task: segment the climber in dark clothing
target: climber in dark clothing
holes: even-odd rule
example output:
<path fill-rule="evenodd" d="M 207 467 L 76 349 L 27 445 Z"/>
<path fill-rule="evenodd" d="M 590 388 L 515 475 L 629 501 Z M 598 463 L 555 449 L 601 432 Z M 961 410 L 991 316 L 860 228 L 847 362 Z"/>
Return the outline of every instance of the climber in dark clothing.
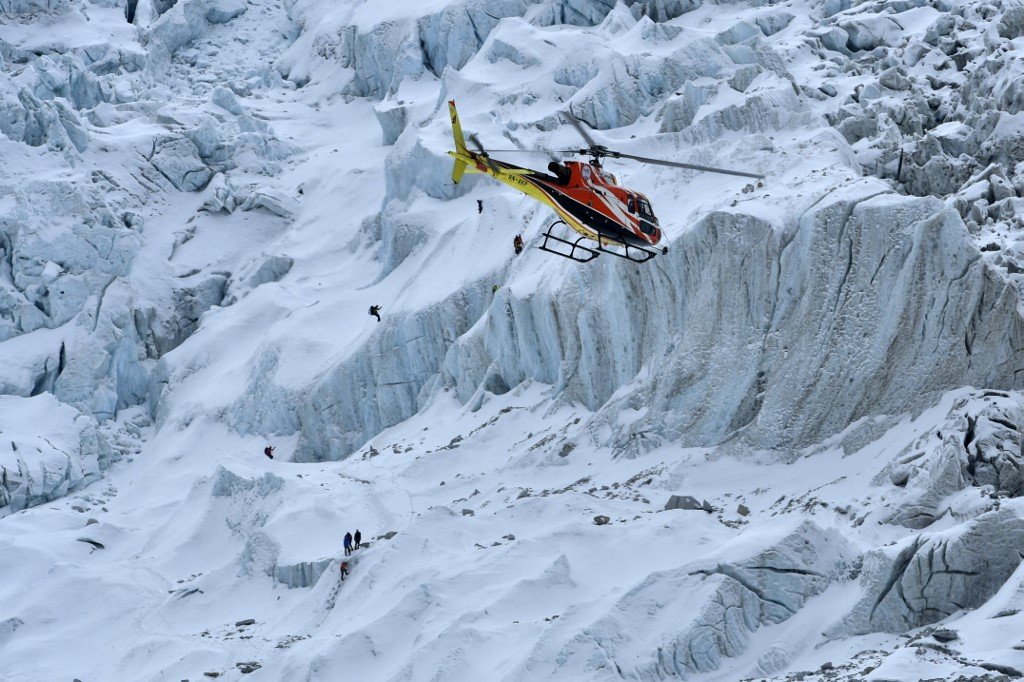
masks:
<path fill-rule="evenodd" d="M 382 321 L 380 315 L 381 306 L 377 305 L 374 305 L 369 308 L 369 314 L 376 317 L 378 322 Z"/>
<path fill-rule="evenodd" d="M 340 565 L 340 571 L 341 581 L 343 582 L 348 574 L 349 573 L 348 568 L 348 563 L 343 561 Z"/>
<path fill-rule="evenodd" d="M 351 532 L 346 532 L 343 540 L 344 550 L 346 557 L 352 553 L 352 544 L 353 538 Z"/>
<path fill-rule="evenodd" d="M 521 235 L 517 234 L 514 239 L 513 242 L 514 249 L 516 254 L 519 255 L 522 251 L 524 247 L 524 243 Z"/>
<path fill-rule="evenodd" d="M 271 445 L 267 445 L 264 450 L 264 453 L 268 458 L 273 459 L 273 454 L 272 454 L 275 448 Z"/>
<path fill-rule="evenodd" d="M 353 540 L 353 549 L 358 549 L 361 544 L 361 532 L 357 529 L 354 535 Z"/>
<path fill-rule="evenodd" d="M 482 213 L 483 211 L 483 201 L 478 199 L 477 201 L 478 207 L 478 213 Z"/>

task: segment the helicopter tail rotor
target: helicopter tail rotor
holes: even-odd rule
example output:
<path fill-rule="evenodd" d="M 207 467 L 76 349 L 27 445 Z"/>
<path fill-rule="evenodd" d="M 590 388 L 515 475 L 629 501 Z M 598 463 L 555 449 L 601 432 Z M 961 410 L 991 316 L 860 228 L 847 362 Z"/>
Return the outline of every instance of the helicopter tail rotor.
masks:
<path fill-rule="evenodd" d="M 469 136 L 470 141 L 477 151 L 476 156 L 482 160 L 494 173 L 498 173 L 499 170 L 492 160 L 491 160 L 487 151 L 483 146 L 475 133 L 471 133 Z"/>

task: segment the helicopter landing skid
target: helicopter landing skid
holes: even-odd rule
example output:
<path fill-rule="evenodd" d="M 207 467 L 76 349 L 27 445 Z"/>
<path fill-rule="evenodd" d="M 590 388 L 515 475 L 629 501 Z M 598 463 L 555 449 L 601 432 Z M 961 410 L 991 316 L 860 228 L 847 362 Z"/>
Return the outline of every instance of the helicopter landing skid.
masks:
<path fill-rule="evenodd" d="M 558 220 L 550 225 L 544 235 L 544 240 L 539 249 L 556 255 L 582 263 L 588 262 L 598 257 L 602 252 L 637 263 L 644 263 L 656 256 L 657 252 L 641 247 L 627 243 L 619 239 L 600 233 L 597 249 L 584 246 L 580 243 L 590 238 L 581 236 L 572 241 L 557 236 L 552 233 L 553 228 L 559 224 L 565 225 L 564 221 Z M 549 241 L 570 247 L 569 253 L 565 253 L 549 246 Z M 624 252 L 607 249 L 605 245 L 613 245 L 622 248 Z M 665 248 L 662 253 L 668 252 Z"/>
<path fill-rule="evenodd" d="M 582 245 L 581 242 L 588 238 L 581 236 L 572 241 L 563 238 L 552 234 L 552 230 L 556 225 L 561 224 L 565 225 L 564 221 L 559 220 L 550 225 L 544 235 L 544 241 L 538 248 L 544 251 L 569 259 L 582 263 L 588 262 L 596 258 L 600 255 L 599 251 Z M 565 253 L 549 246 L 549 241 L 570 247 L 569 253 Z M 581 251 L 578 256 L 577 251 Z"/>

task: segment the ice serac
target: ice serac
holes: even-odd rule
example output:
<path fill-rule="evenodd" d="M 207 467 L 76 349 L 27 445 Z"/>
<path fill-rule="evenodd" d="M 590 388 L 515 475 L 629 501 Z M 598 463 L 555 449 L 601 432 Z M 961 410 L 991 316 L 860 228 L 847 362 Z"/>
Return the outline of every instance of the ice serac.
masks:
<path fill-rule="evenodd" d="M 404 78 L 430 76 L 440 77 L 446 68 L 462 69 L 480 49 L 501 20 L 510 17 L 528 17 L 539 25 L 566 24 L 589 26 L 600 24 L 616 5 L 612 0 L 465 0 L 449 4 L 438 11 L 419 13 L 414 9 L 403 16 L 368 23 L 340 25 L 329 31 L 318 25 L 314 34 L 303 37 L 315 46 L 315 53 L 322 62 L 352 70 L 353 77 L 346 86 L 346 93 L 382 100 L 396 93 Z M 696 0 L 634 0 L 637 15 L 644 11 L 657 20 L 665 20 L 700 5 Z M 281 70 L 293 81 L 304 82 L 311 78 L 310 67 L 297 54 L 283 56 L 279 63 Z M 309 0 L 298 0 L 288 4 L 290 14 L 299 25 L 314 24 L 319 5 Z"/>
<path fill-rule="evenodd" d="M 396 324 L 385 324 L 351 357 L 329 370 L 301 400 L 297 417 L 301 425 L 295 461 L 317 461 L 343 459 L 384 428 L 398 423 L 418 411 L 428 396 L 422 392 L 437 385 L 440 369 L 451 340 L 463 335 L 476 321 L 490 303 L 491 293 L 486 283 L 480 282 L 465 288 L 433 306 L 404 317 Z"/>
<path fill-rule="evenodd" d="M 571 273 L 559 288 L 509 300 L 456 342 L 445 361 L 445 373 L 462 401 L 484 386 L 514 386 L 528 378 L 556 385 L 566 400 L 580 402 L 614 427 L 616 414 L 625 408 L 644 410 L 644 416 L 613 436 L 616 447 L 626 450 L 641 436 L 649 443 L 678 439 L 692 445 L 715 445 L 740 435 L 749 446 L 786 451 L 816 443 L 868 414 L 903 412 L 926 394 L 970 384 L 1007 388 L 1018 385 L 1024 330 L 1013 289 L 981 260 L 958 215 L 935 200 L 897 196 L 877 181 L 866 180 L 825 195 L 797 221 L 780 227 L 741 213 L 716 211 L 678 239 L 659 267 L 631 268 L 609 263 Z"/>
<path fill-rule="evenodd" d="M 273 576 L 277 581 L 291 588 L 304 588 L 313 586 L 334 561 L 330 558 L 316 560 L 284 565 L 274 565 Z"/>
<path fill-rule="evenodd" d="M 54 500 L 99 479 L 101 472 L 116 458 L 116 453 L 96 428 L 95 423 L 72 407 L 59 403 L 52 395 L 44 394 L 33 397 L 0 396 L 0 423 L 3 429 L 3 438 L 0 442 L 0 516 Z"/>
<path fill-rule="evenodd" d="M 1019 393 L 1010 394 L 994 391 L 976 392 L 957 401 L 943 424 L 919 437 L 916 441 L 906 447 L 878 478 L 877 483 L 890 482 L 904 489 L 889 520 L 911 528 L 924 528 L 951 509 L 951 495 L 967 488 L 987 488 L 993 495 L 1018 497 L 1023 493 L 1021 432 L 1024 427 L 1024 406 Z"/>
<path fill-rule="evenodd" d="M 1019 565 L 1024 552 L 1024 522 L 1018 505 L 1008 505 L 981 515 L 969 522 L 949 530 L 918 535 L 895 547 L 875 550 L 865 556 L 860 582 L 866 593 L 844 620 L 829 632 L 829 636 L 845 636 L 875 632 L 901 632 L 938 621 L 964 609 L 975 609 L 995 593 Z"/>
<path fill-rule="evenodd" d="M 775 529 L 762 546 L 724 545 L 719 558 L 653 574 L 621 597 L 610 611 L 569 641 L 556 656 L 560 669 L 587 679 L 652 679 L 681 678 L 718 669 L 725 658 L 738 656 L 746 650 L 751 634 L 764 626 L 783 622 L 797 613 L 809 599 L 822 592 L 834 581 L 843 579 L 855 554 L 841 534 L 807 521 Z"/>

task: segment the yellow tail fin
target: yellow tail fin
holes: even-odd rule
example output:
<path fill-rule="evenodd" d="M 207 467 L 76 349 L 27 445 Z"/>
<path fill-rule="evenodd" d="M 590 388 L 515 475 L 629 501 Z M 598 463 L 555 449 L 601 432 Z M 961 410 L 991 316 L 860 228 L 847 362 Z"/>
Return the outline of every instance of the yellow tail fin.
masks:
<path fill-rule="evenodd" d="M 461 180 L 466 170 L 467 166 L 466 162 L 456 158 L 453 168 L 452 175 L 452 179 L 454 183 L 458 184 Z"/>
<path fill-rule="evenodd" d="M 457 154 L 463 155 L 467 155 L 467 150 L 465 145 L 465 141 L 454 100 L 450 100 L 448 104 L 453 135 Z M 452 179 L 454 183 L 459 183 L 464 175 L 467 165 L 462 159 L 456 158 L 452 173 Z"/>

